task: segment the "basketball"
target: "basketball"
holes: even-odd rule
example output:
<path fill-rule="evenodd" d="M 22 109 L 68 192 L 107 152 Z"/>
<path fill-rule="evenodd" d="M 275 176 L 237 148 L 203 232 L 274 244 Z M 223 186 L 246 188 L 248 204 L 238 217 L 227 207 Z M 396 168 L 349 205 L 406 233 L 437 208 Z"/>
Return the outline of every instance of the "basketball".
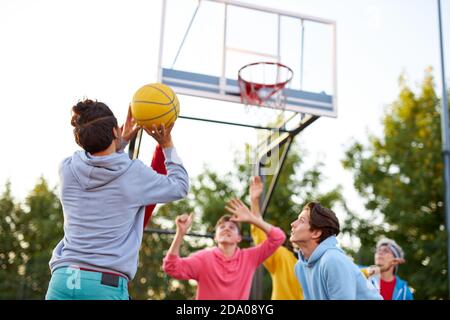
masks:
<path fill-rule="evenodd" d="M 149 128 L 154 124 L 158 127 L 163 123 L 167 129 L 177 119 L 180 110 L 179 101 L 173 90 L 168 86 L 161 83 L 146 84 L 136 91 L 133 97 L 131 105 L 131 112 L 133 117 L 139 125 Z"/>

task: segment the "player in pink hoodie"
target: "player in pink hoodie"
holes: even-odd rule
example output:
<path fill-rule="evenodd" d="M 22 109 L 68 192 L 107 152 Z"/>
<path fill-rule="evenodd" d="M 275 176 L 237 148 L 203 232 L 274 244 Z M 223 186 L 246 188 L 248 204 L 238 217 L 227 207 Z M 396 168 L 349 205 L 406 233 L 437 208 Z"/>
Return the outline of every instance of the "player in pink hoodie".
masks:
<path fill-rule="evenodd" d="M 233 198 L 225 209 L 234 215 L 223 215 L 218 221 L 215 228 L 215 235 L 216 247 L 201 250 L 185 258 L 179 257 L 179 251 L 184 236 L 192 223 L 193 215 L 182 214 L 175 219 L 177 228 L 175 237 L 163 261 L 163 269 L 169 275 L 177 279 L 184 280 L 194 279 L 198 284 L 196 299 L 201 300 L 247 300 L 249 297 L 253 275 L 258 266 L 276 250 L 285 240 L 286 236 L 282 230 L 267 223 L 262 218 L 251 214 L 250 210 L 239 200 Z M 267 239 L 258 246 L 244 249 L 237 247 L 241 240 L 240 229 L 240 222 L 250 223 L 264 231 L 267 235 Z"/>

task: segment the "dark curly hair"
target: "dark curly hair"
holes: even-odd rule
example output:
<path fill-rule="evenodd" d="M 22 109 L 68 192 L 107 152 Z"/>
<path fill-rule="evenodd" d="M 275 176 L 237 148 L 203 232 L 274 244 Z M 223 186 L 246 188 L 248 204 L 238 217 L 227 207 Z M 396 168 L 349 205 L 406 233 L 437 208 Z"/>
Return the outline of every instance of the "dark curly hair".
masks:
<path fill-rule="evenodd" d="M 113 129 L 118 127 L 117 119 L 107 105 L 101 102 L 86 99 L 78 102 L 75 106 L 72 107 L 73 116 L 72 114 L 71 125 L 75 128 L 73 130 L 76 143 L 86 151 L 92 154 L 102 151 L 108 148 L 115 138 Z"/>

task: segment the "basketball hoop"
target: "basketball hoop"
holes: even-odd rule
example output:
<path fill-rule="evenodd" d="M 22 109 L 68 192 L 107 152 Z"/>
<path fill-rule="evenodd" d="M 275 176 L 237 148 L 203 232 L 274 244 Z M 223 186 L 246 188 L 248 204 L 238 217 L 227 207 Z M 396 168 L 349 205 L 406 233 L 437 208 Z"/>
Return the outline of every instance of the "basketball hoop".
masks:
<path fill-rule="evenodd" d="M 281 108 L 284 106 L 285 102 L 283 90 L 287 83 L 292 79 L 293 75 L 292 69 L 278 62 L 257 62 L 243 66 L 238 72 L 238 81 L 241 97 L 241 102 L 247 105 L 254 105 L 263 106 L 271 105 L 277 108 Z"/>

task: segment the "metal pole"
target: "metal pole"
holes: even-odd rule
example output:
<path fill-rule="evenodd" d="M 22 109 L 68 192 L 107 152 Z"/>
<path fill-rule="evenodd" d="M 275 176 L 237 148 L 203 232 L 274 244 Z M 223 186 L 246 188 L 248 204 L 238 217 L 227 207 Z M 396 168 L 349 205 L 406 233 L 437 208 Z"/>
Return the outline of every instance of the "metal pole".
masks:
<path fill-rule="evenodd" d="M 189 24 L 181 43 L 176 55 L 172 64 L 171 69 L 173 69 L 175 64 L 182 49 L 187 38 L 189 32 L 192 26 L 196 16 L 200 7 L 201 1 L 199 1 L 194 13 Z"/>
<path fill-rule="evenodd" d="M 164 48 L 164 37 L 165 29 L 166 9 L 166 4 L 167 6 L 166 0 L 163 0 L 162 4 L 161 21 L 160 32 L 159 53 L 158 61 L 157 80 L 158 82 L 162 82 L 162 63 Z"/>
<path fill-rule="evenodd" d="M 264 270 L 261 264 L 256 270 L 254 276 L 251 289 L 251 300 L 263 300 L 263 284 Z M 260 208 L 264 200 L 266 195 L 265 186 L 266 180 L 266 176 L 262 174 L 262 162 L 258 161 L 255 165 L 255 169 L 254 171 L 256 175 L 260 176 L 262 181 L 263 186 L 263 191 L 260 198 Z"/>
<path fill-rule="evenodd" d="M 184 116 L 179 116 L 178 118 L 182 119 L 200 121 L 214 123 L 226 125 L 231 125 L 250 128 L 265 130 L 276 130 L 280 132 L 288 132 L 290 131 L 281 128 L 275 127 L 266 127 L 247 124 L 234 122 L 221 121 L 212 119 L 201 118 Z"/>
<path fill-rule="evenodd" d="M 128 152 L 130 159 L 137 159 L 139 155 L 140 147 L 142 139 L 143 133 L 143 129 L 140 129 L 139 131 L 134 138 L 130 140 Z"/>
<path fill-rule="evenodd" d="M 287 143 L 287 144 L 284 148 L 283 152 L 279 161 L 278 167 L 275 174 L 273 176 L 267 194 L 262 200 L 263 200 L 261 205 L 260 206 L 261 210 L 261 214 L 264 218 L 264 216 L 267 210 L 269 204 L 271 200 L 277 183 L 281 173 L 291 145 L 293 141 L 294 136 L 289 136 L 286 140 L 282 141 L 279 146 L 280 147 Z"/>
<path fill-rule="evenodd" d="M 277 15 L 278 21 L 277 42 L 277 62 L 280 63 L 281 63 L 281 16 L 279 15 Z M 280 68 L 281 67 L 277 66 L 277 71 L 276 80 L 278 84 L 280 81 Z"/>
<path fill-rule="evenodd" d="M 333 23 L 333 98 L 332 103 L 335 109 L 335 116 L 337 116 L 337 112 L 338 108 L 337 103 L 338 96 L 337 79 L 337 27 L 336 23 Z"/>
<path fill-rule="evenodd" d="M 441 1 L 437 0 L 438 4 L 439 39 L 440 47 L 440 51 L 442 86 L 442 102 L 441 119 L 442 149 L 444 160 L 444 186 L 445 198 L 444 196 L 445 204 L 446 221 L 447 239 L 447 252 L 448 268 L 447 272 L 448 280 L 449 300 L 450 298 L 450 188 L 450 151 L 449 128 L 449 118 L 448 103 L 447 90 L 445 76 L 444 51 L 442 27 L 441 14 Z"/>
<path fill-rule="evenodd" d="M 301 52 L 300 71 L 300 90 L 303 90 L 303 85 L 304 67 L 304 43 L 305 31 L 304 20 L 301 20 Z"/>
<path fill-rule="evenodd" d="M 221 94 L 224 94 L 226 90 L 226 71 L 227 55 L 228 51 L 227 42 L 227 28 L 228 10 L 228 6 L 229 5 L 225 4 L 224 9 L 224 17 L 223 26 L 224 30 L 222 42 L 223 47 L 222 48 L 222 67 L 220 81 L 219 89 Z"/>

